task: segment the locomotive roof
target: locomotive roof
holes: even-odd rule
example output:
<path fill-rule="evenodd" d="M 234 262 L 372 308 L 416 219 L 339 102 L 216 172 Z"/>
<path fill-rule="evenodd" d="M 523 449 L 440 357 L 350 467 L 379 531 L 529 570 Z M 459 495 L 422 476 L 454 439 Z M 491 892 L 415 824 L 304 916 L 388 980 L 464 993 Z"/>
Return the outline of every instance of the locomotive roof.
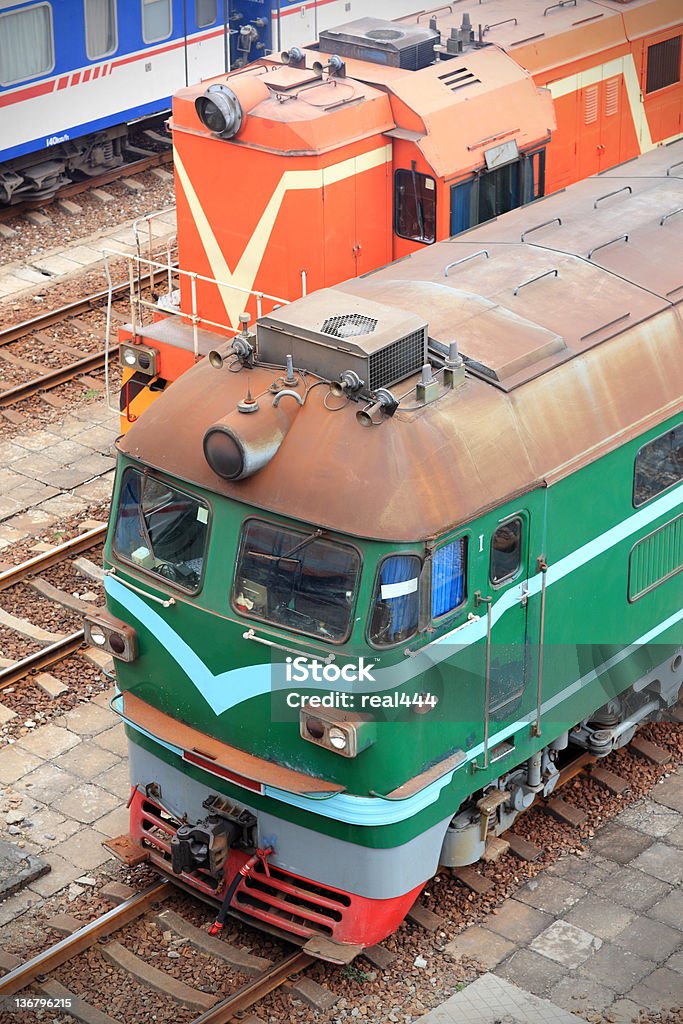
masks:
<path fill-rule="evenodd" d="M 657 27 L 679 24 L 680 16 L 679 0 L 578 0 L 574 3 L 560 3 L 555 0 L 488 0 L 484 9 L 473 3 L 434 7 L 434 16 L 444 42 L 450 33 L 450 29 L 460 27 L 463 11 L 469 11 L 476 35 L 481 24 L 484 42 L 495 44 L 510 53 L 522 66 L 535 73 L 547 68 L 560 68 L 565 49 L 567 61 L 599 52 L 628 39 L 633 41 Z M 427 10 L 418 16 L 421 24 L 427 24 L 431 13 Z M 416 20 L 416 15 L 410 15 L 396 20 L 406 25 Z M 561 37 L 570 33 L 572 42 L 568 45 Z"/>
<path fill-rule="evenodd" d="M 637 159 L 366 276 L 297 301 L 286 309 L 315 310 L 335 297 L 378 302 L 424 317 L 433 343 L 458 342 L 469 367 L 466 384 L 421 407 L 410 394 L 392 417 L 371 429 L 362 428 L 354 417 L 360 406 L 353 401 L 334 413 L 324 407 L 325 387 L 312 389 L 272 461 L 252 477 L 232 483 L 216 476 L 203 457 L 202 440 L 207 427 L 235 408 L 249 386 L 253 394 L 266 392 L 276 373 L 266 366 L 236 373 L 214 370 L 205 359 L 173 385 L 119 443 L 122 451 L 160 470 L 248 504 L 345 534 L 399 542 L 434 537 L 536 486 L 553 483 L 660 422 L 681 408 L 683 266 L 683 141 Z M 415 377 L 394 387 L 397 396 L 410 390 Z"/>

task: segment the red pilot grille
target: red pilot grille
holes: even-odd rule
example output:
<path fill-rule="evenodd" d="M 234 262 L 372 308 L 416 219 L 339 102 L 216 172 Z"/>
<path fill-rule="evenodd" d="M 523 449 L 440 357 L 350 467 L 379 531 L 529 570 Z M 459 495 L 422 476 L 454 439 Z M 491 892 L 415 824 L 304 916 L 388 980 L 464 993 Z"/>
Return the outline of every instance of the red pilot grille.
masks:
<path fill-rule="evenodd" d="M 317 934 L 333 935 L 346 910 L 351 904 L 351 898 L 344 893 L 320 886 L 270 865 L 268 865 L 269 875 L 260 861 L 238 888 L 233 899 L 233 907 L 248 915 L 302 937 L 308 937 Z"/>

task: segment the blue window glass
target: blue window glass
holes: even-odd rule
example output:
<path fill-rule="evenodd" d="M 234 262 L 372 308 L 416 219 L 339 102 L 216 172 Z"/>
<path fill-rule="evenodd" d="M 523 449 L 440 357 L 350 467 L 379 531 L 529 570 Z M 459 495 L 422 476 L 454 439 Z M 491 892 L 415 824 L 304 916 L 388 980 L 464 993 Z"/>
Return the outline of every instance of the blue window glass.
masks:
<path fill-rule="evenodd" d="M 432 554 L 432 618 L 435 619 L 458 607 L 466 597 L 466 568 L 467 546 L 466 538 L 460 538 L 439 548 Z"/>
<path fill-rule="evenodd" d="M 415 555 L 391 555 L 381 563 L 377 580 L 370 627 L 370 638 L 373 643 L 380 646 L 387 646 L 404 641 L 413 636 L 417 630 L 419 609 L 419 579 L 421 568 L 421 560 Z"/>

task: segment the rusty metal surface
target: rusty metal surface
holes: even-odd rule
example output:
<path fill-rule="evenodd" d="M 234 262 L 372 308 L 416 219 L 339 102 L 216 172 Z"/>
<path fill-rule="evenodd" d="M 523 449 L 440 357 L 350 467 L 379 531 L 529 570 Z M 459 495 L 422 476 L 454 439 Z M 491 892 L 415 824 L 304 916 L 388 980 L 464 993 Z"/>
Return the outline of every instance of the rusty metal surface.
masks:
<path fill-rule="evenodd" d="M 174 889 L 170 882 L 162 881 L 133 896 L 118 906 L 113 908 L 26 962 L 18 966 L 0 979 L 0 996 L 12 995 L 27 986 L 39 975 L 48 973 L 97 942 L 99 938 L 108 936 L 113 932 L 139 917 L 153 906 L 168 897 Z"/>
<path fill-rule="evenodd" d="M 250 387 L 253 394 L 266 393 L 279 372 L 263 366 L 233 374 L 201 362 L 170 389 L 120 443 L 121 451 L 160 470 L 245 503 L 344 534 L 393 541 L 410 541 L 433 537 L 541 483 L 554 481 L 613 449 L 681 408 L 680 368 L 683 350 L 683 319 L 673 300 L 683 298 L 683 289 L 665 296 L 678 279 L 683 248 L 683 215 L 658 223 L 680 183 L 668 179 L 659 153 L 627 165 L 629 176 L 640 181 L 639 190 L 604 201 L 607 207 L 616 202 L 620 213 L 612 234 L 630 233 L 635 241 L 601 250 L 604 267 L 587 259 L 586 245 L 599 246 L 609 219 L 595 199 L 622 186 L 619 179 L 596 178 L 577 187 L 577 212 L 570 206 L 573 189 L 467 233 L 461 240 L 434 245 L 396 264 L 339 287 L 345 293 L 363 295 L 426 317 L 433 340 L 458 342 L 464 354 L 488 367 L 489 379 L 473 366 L 465 384 L 423 408 L 408 394 L 394 416 L 369 429 L 359 426 L 355 414 L 362 406 L 352 400 L 333 413 L 325 406 L 326 386 L 312 389 L 271 462 L 250 478 L 229 483 L 214 474 L 203 457 L 202 442 L 207 427 L 234 409 Z M 519 241 L 523 230 L 557 215 L 563 217 L 551 244 L 536 232 Z M 659 282 L 636 240 L 656 233 Z M 667 147 L 667 165 L 683 158 L 683 142 Z M 485 249 L 490 252 L 451 268 L 445 277 L 446 264 Z M 400 397 L 414 385 L 415 377 L 392 389 Z"/>

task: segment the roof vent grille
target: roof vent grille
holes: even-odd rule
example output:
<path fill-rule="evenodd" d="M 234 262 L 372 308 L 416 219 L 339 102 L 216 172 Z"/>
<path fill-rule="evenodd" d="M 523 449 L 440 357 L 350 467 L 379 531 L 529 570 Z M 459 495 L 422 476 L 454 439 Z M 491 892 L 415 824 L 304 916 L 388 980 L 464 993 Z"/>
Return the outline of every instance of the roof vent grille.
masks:
<path fill-rule="evenodd" d="M 378 323 L 376 319 L 356 313 L 351 313 L 330 317 L 325 320 L 321 328 L 322 333 L 341 339 L 364 336 L 373 333 Z"/>
<path fill-rule="evenodd" d="M 380 387 L 388 387 L 397 382 L 410 376 L 419 370 L 425 359 L 425 330 L 417 330 L 371 355 L 369 359 L 369 370 L 370 374 L 369 385 L 371 392 Z"/>

